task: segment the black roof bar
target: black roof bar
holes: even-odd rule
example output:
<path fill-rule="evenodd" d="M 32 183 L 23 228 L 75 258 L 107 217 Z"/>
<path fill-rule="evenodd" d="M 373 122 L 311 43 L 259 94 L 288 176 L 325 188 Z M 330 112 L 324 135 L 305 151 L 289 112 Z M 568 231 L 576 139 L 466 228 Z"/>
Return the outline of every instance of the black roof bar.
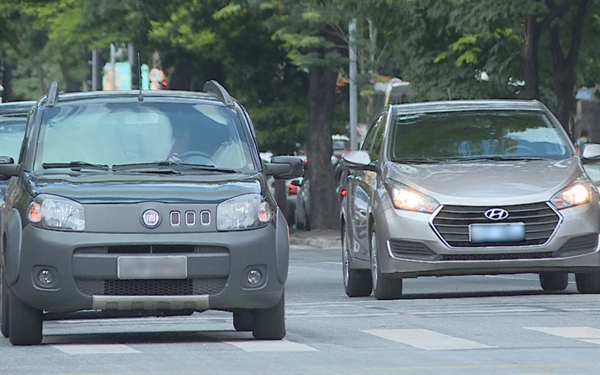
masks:
<path fill-rule="evenodd" d="M 58 87 L 58 83 L 57 81 L 53 81 L 50 85 L 47 92 L 46 99 L 46 106 L 49 107 L 54 107 L 56 103 L 58 100 L 59 94 Z"/>
<path fill-rule="evenodd" d="M 203 88 L 203 92 L 211 93 L 221 100 L 224 104 L 230 107 L 234 107 L 234 102 L 232 98 L 225 88 L 215 80 L 211 80 L 206 82 Z"/>

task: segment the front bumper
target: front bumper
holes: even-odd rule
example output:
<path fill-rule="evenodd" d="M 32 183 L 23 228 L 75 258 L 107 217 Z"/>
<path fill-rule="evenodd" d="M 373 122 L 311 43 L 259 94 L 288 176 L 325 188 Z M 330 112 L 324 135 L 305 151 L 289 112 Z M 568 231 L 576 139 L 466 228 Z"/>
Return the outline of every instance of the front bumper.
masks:
<path fill-rule="evenodd" d="M 210 309 L 226 310 L 264 308 L 272 307 L 280 300 L 287 277 L 289 258 L 289 237 L 286 222 L 278 215 L 278 224 L 246 231 L 171 234 L 167 233 L 147 234 L 64 232 L 41 229 L 28 225 L 23 229 L 19 254 L 7 254 L 18 258 L 18 279 L 9 285 L 10 289 L 21 301 L 30 306 L 52 312 L 66 312 L 86 310 L 187 310 L 202 311 Z M 118 257 L 152 257 L 156 255 L 186 257 L 186 278 L 172 279 L 118 279 Z M 263 276 L 262 282 L 253 286 L 248 283 L 247 277 L 249 270 L 259 270 Z M 46 283 L 40 281 L 41 272 L 51 272 L 52 280 Z"/>
<path fill-rule="evenodd" d="M 560 210 L 560 219 L 555 230 L 545 243 L 534 245 L 524 245 L 513 244 L 486 246 L 450 246 L 431 223 L 430 215 L 426 214 L 387 209 L 383 214 L 384 220 L 376 221 L 379 261 L 380 272 L 392 277 L 409 278 L 423 276 L 479 275 L 551 272 L 555 271 L 570 272 L 587 272 L 600 270 L 600 253 L 599 236 L 600 220 L 598 208 L 591 205 Z"/>

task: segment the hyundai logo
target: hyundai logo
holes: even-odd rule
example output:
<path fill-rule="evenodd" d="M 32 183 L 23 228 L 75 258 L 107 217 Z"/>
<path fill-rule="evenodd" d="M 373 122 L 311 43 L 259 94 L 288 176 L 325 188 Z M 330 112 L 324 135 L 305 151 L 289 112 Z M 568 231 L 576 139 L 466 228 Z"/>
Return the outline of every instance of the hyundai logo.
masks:
<path fill-rule="evenodd" d="M 484 215 L 487 219 L 497 221 L 506 219 L 509 215 L 508 211 L 504 209 L 498 208 L 492 208 L 485 211 Z"/>
<path fill-rule="evenodd" d="M 160 217 L 159 213 L 155 210 L 151 209 L 147 209 L 149 210 L 144 211 L 142 215 L 142 222 L 145 226 L 149 228 L 153 228 L 159 225 L 160 221 Z"/>

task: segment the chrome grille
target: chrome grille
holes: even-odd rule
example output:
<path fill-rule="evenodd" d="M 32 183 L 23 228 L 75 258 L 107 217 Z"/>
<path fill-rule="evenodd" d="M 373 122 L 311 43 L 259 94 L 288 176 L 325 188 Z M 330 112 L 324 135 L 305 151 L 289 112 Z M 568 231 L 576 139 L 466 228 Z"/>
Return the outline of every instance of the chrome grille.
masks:
<path fill-rule="evenodd" d="M 556 229 L 560 219 L 557 213 L 544 202 L 532 204 L 504 206 L 444 206 L 435 217 L 432 222 L 434 228 L 440 236 L 449 246 L 454 247 L 523 246 L 532 245 L 540 245 L 546 243 Z M 486 218 L 483 213 L 490 208 L 503 208 L 509 212 L 509 217 L 501 223 L 514 223 L 521 222 L 525 224 L 526 237 L 524 242 L 508 243 L 470 243 L 469 238 L 469 224 L 486 224 L 499 223 Z"/>

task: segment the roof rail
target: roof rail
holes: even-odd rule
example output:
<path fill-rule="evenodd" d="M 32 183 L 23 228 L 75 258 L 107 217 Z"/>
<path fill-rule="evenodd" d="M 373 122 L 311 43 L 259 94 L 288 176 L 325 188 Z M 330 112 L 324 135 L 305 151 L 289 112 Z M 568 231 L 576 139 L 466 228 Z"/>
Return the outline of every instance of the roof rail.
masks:
<path fill-rule="evenodd" d="M 50 85 L 47 92 L 46 99 L 46 106 L 49 107 L 54 107 L 56 103 L 58 100 L 59 94 L 58 87 L 58 83 L 57 81 L 53 81 Z"/>
<path fill-rule="evenodd" d="M 230 107 L 234 107 L 234 102 L 232 98 L 225 88 L 215 80 L 211 80 L 204 83 L 203 91 L 209 93 L 214 94 L 218 98 L 226 105 Z"/>

